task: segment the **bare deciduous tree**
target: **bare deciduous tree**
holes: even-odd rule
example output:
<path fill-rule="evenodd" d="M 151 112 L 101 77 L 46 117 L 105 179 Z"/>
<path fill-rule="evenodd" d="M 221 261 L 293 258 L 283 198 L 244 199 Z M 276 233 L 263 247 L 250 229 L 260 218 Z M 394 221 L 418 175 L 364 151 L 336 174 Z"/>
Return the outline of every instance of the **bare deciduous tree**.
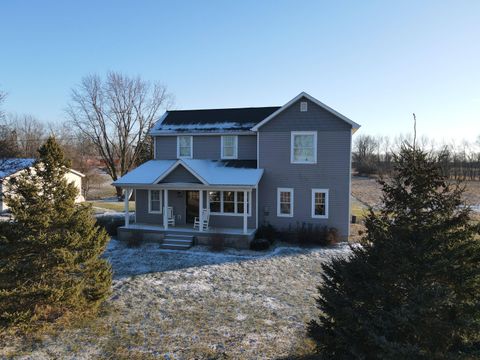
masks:
<path fill-rule="evenodd" d="M 74 126 L 94 144 L 99 154 L 105 163 L 107 173 L 115 180 L 122 176 L 134 167 L 147 138 L 147 134 L 162 109 L 170 105 L 172 98 L 166 87 L 158 83 L 152 84 L 138 77 L 132 78 L 122 74 L 111 72 L 103 79 L 96 75 L 90 75 L 83 78 L 80 84 L 72 90 L 71 97 L 67 112 Z M 120 199 L 122 195 L 121 188 L 117 188 L 117 195 Z"/>
<path fill-rule="evenodd" d="M 38 148 L 45 142 L 47 135 L 45 125 L 32 115 L 24 114 L 22 115 L 12 114 L 7 115 L 7 126 L 12 129 L 15 133 L 17 140 L 19 151 L 19 156 L 29 158 L 34 158 L 38 156 Z"/>

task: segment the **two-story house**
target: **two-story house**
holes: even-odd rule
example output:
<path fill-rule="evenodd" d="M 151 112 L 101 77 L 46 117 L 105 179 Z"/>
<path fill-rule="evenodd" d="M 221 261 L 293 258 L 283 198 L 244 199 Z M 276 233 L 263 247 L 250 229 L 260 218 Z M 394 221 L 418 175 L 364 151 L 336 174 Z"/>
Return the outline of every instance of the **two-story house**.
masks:
<path fill-rule="evenodd" d="M 119 237 L 125 238 L 138 231 L 145 237 L 156 238 L 164 242 L 165 247 L 176 248 L 187 247 L 195 235 L 200 243 L 208 243 L 210 238 L 219 233 L 226 237 L 227 245 L 246 248 L 260 225 L 271 224 L 279 230 L 302 223 L 324 225 L 337 228 L 344 239 L 349 236 L 351 157 L 352 134 L 358 129 L 359 125 L 307 94 L 303 92 L 281 107 L 238 108 L 167 111 L 154 126 L 150 134 L 154 139 L 154 159 L 143 164 L 113 183 L 125 189 L 127 199 L 134 190 L 136 202 L 135 221 L 131 223 L 126 211 L 125 226 L 119 229 Z"/>

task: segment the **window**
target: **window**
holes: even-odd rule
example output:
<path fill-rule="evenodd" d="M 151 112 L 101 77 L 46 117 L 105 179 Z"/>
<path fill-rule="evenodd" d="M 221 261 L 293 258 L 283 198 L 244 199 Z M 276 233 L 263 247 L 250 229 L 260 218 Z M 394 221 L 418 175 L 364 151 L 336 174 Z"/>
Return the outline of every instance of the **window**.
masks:
<path fill-rule="evenodd" d="M 282 217 L 293 217 L 294 192 L 293 188 L 277 188 L 277 216 Z"/>
<path fill-rule="evenodd" d="M 234 213 L 235 211 L 235 195 L 233 191 L 224 191 L 223 194 L 223 212 L 226 213 Z"/>
<path fill-rule="evenodd" d="M 177 158 L 192 158 L 193 156 L 193 137 L 191 136 L 177 136 Z"/>
<path fill-rule="evenodd" d="M 236 136 L 222 136 L 221 139 L 221 157 L 224 159 L 236 159 L 238 156 L 238 137 Z"/>
<path fill-rule="evenodd" d="M 308 103 L 306 102 L 300 102 L 300 112 L 307 112 L 308 110 Z"/>
<path fill-rule="evenodd" d="M 328 189 L 312 189 L 312 218 L 328 218 L 328 209 L 329 193 Z"/>
<path fill-rule="evenodd" d="M 310 164 L 316 163 L 317 157 L 317 132 L 313 131 L 307 132 L 291 132 L 291 163 Z"/>
<path fill-rule="evenodd" d="M 161 191 L 159 190 L 149 190 L 149 213 L 161 213 L 162 211 L 162 202 Z"/>
<path fill-rule="evenodd" d="M 219 191 L 213 191 L 209 192 L 209 197 L 210 211 L 213 212 L 221 212 L 221 192 Z"/>
<path fill-rule="evenodd" d="M 211 213 L 217 215 L 243 216 L 243 191 L 209 191 L 209 208 Z M 250 205 L 251 201 L 251 191 L 247 197 L 247 215 L 251 217 L 251 209 Z"/>

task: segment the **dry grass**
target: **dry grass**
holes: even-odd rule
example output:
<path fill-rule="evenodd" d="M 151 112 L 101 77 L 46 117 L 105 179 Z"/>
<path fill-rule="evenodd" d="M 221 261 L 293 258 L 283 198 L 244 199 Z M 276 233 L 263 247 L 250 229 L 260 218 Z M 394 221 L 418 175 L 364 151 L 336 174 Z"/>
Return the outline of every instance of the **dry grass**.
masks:
<path fill-rule="evenodd" d="M 271 252 L 253 256 L 248 251 L 243 255 L 217 254 L 192 250 L 184 252 L 159 250 L 154 244 L 147 244 L 138 249 L 129 249 L 115 241 L 115 246 L 110 248 L 107 256 L 111 257 L 115 273 L 112 297 L 108 302 L 103 315 L 96 320 L 79 323 L 71 330 L 66 329 L 33 341 L 25 341 L 19 338 L 10 338 L 8 342 L 0 340 L 0 357 L 27 355 L 35 359 L 60 358 L 76 358 L 142 359 L 157 358 L 184 359 L 270 359 L 306 354 L 312 351 L 314 345 L 306 336 L 306 323 L 317 315 L 314 298 L 317 294 L 316 286 L 321 282 L 322 265 L 333 256 L 345 256 L 349 251 L 345 246 L 328 249 L 277 248 Z"/>
<path fill-rule="evenodd" d="M 98 209 L 99 210 L 122 212 L 124 211 L 124 202 L 112 201 L 89 201 L 89 203 L 91 203 L 93 207 Z M 129 211 L 135 211 L 135 202 L 130 200 L 129 205 Z"/>

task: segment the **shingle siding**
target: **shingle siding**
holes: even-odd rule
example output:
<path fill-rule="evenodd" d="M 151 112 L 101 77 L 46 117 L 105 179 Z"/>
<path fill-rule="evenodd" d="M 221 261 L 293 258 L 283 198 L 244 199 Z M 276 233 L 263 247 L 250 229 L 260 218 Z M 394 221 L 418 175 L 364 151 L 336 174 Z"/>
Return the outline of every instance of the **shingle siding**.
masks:
<path fill-rule="evenodd" d="M 350 126 L 317 105 L 308 101 L 308 112 L 300 112 L 300 100 L 261 128 L 259 137 L 260 149 L 259 167 L 265 170 L 259 186 L 259 202 L 260 206 L 259 219 L 260 224 L 269 223 L 280 229 L 303 223 L 325 225 L 335 227 L 339 230 L 342 237 L 348 236 L 349 224 L 350 156 L 351 132 Z M 291 131 L 317 131 L 317 164 L 290 164 Z M 311 217 L 311 196 L 313 188 L 329 189 L 329 214 L 328 219 L 317 219 Z M 281 187 L 294 189 L 294 213 L 292 218 L 277 217 L 277 190 Z"/>
<path fill-rule="evenodd" d="M 193 159 L 206 159 L 217 160 L 221 159 L 221 135 L 202 135 L 198 136 L 193 136 Z M 176 136 L 159 136 L 155 138 L 156 144 L 156 159 L 162 160 L 177 159 L 177 143 Z M 256 134 L 250 135 L 238 135 L 238 160 L 255 160 L 257 155 L 257 149 Z"/>

